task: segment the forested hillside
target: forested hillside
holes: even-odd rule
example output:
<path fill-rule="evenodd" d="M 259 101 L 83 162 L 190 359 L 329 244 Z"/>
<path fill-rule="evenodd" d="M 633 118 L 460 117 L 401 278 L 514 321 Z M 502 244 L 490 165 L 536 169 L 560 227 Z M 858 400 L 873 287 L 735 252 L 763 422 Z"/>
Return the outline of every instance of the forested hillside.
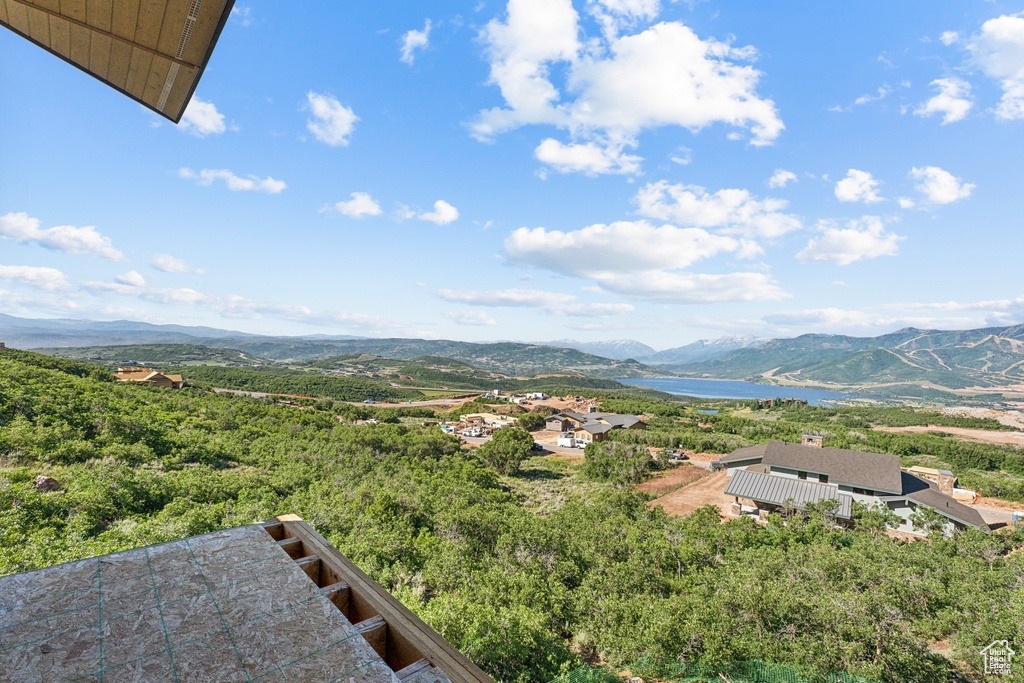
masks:
<path fill-rule="evenodd" d="M 977 672 L 979 649 L 996 639 L 1024 640 L 1024 553 L 1021 533 L 988 536 L 972 531 L 953 539 L 908 544 L 888 538 L 869 514 L 861 514 L 859 530 L 842 531 L 822 511 L 758 527 L 748 519 L 720 523 L 716 512 L 706 508 L 682 520 L 648 507 L 648 498 L 612 476 L 540 457 L 529 459 L 513 477 L 489 468 L 485 449 L 467 450 L 435 428 L 399 424 L 351 425 L 340 422 L 330 401 L 302 408 L 190 389 L 176 391 L 113 383 L 99 368 L 34 354 L 10 351 L 0 353 L 0 575 L 251 522 L 290 512 L 301 516 L 498 680 L 543 683 L 589 659 L 621 666 L 646 653 L 709 663 L 748 659 L 787 663 L 818 671 L 850 671 L 896 683 L 948 680 L 955 669 Z M 741 417 L 699 416 L 677 405 L 635 404 L 658 413 L 671 438 L 707 436 L 746 443 L 758 433 Z M 43 473 L 57 480 L 60 490 L 37 492 L 32 480 Z"/>
<path fill-rule="evenodd" d="M 833 335 L 809 334 L 790 339 L 774 339 L 755 348 L 741 350 L 706 362 L 668 366 L 684 376 L 744 379 L 773 383 L 802 383 L 869 390 L 872 394 L 886 396 L 920 396 L 922 387 L 954 399 L 948 392 L 973 387 L 1001 387 L 1024 382 L 1024 326 L 957 331 L 905 329 L 891 334 L 868 338 Z"/>

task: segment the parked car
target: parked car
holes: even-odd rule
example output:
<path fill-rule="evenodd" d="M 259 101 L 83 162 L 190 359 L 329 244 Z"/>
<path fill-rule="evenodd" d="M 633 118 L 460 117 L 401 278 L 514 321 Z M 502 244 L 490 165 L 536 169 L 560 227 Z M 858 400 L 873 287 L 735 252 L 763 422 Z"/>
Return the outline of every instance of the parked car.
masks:
<path fill-rule="evenodd" d="M 375 404 L 376 402 L 375 400 L 371 399 L 367 399 L 362 402 L 365 404 Z"/>
<path fill-rule="evenodd" d="M 544 450 L 544 447 L 540 444 L 536 442 L 534 442 L 531 447 L 531 451 L 540 451 Z"/>

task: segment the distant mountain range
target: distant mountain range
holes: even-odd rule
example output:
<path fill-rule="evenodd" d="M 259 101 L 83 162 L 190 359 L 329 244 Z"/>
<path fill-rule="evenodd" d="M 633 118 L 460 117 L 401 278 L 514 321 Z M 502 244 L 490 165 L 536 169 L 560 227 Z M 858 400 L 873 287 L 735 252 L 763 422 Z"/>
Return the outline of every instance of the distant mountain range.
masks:
<path fill-rule="evenodd" d="M 619 360 L 632 359 L 638 360 L 656 353 L 653 348 L 636 340 L 626 339 L 620 340 L 593 342 L 582 342 L 574 340 L 559 340 L 548 342 L 537 342 L 542 345 L 574 349 L 598 356 Z"/>
<path fill-rule="evenodd" d="M 721 357 L 738 350 L 757 347 L 771 340 L 750 336 L 738 336 L 736 337 L 724 337 L 714 340 L 701 340 L 687 345 L 658 352 L 635 358 L 649 365 L 664 366 L 701 362 Z"/>
<path fill-rule="evenodd" d="M 670 365 L 665 368 L 685 376 L 745 380 L 784 384 L 805 384 L 858 389 L 880 395 L 914 397 L 930 391 L 946 392 L 971 388 L 995 388 L 1024 383 L 1024 325 L 960 331 L 923 330 L 908 328 L 886 335 L 865 338 L 836 335 L 809 334 L 790 339 L 775 339 L 753 348 L 741 350 L 704 362 Z"/>
<path fill-rule="evenodd" d="M 340 336 L 284 337 L 263 336 L 204 327 L 153 324 L 128 321 L 101 322 L 80 320 L 39 320 L 0 315 L 0 340 L 15 348 L 61 350 L 61 355 L 109 360 L 124 360 L 161 358 L 164 351 L 152 348 L 140 349 L 138 345 L 181 344 L 236 350 L 260 358 L 276 361 L 306 361 L 353 354 L 365 354 L 401 360 L 407 360 L 424 356 L 437 356 L 466 362 L 478 368 L 512 376 L 530 376 L 548 374 L 573 373 L 608 379 L 659 376 L 665 372 L 630 359 L 611 359 L 569 348 L 508 342 L 485 344 L 445 340 L 399 339 L 373 339 Z M 214 357 L 206 351 L 194 350 L 198 357 Z M 96 347 L 134 346 L 120 350 Z M 188 362 L 194 359 L 186 355 L 178 360 Z"/>

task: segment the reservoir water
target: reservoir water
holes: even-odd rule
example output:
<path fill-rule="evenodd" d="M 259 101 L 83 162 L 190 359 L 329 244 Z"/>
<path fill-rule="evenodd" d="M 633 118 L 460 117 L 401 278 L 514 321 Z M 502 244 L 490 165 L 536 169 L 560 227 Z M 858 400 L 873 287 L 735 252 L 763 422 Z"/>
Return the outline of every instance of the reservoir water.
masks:
<path fill-rule="evenodd" d="M 761 399 L 781 397 L 802 399 L 813 405 L 817 405 L 821 402 L 841 401 L 862 396 L 817 389 L 756 384 L 740 381 L 679 378 L 632 378 L 617 380 L 625 384 L 647 387 L 669 393 L 700 398 L 745 399 Z"/>

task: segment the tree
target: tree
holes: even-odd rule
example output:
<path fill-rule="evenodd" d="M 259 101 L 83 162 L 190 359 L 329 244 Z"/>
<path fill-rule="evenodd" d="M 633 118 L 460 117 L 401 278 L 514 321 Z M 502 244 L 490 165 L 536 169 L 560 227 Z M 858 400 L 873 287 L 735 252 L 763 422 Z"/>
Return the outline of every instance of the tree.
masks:
<path fill-rule="evenodd" d="M 933 509 L 923 505 L 918 505 L 910 516 L 910 521 L 916 529 L 926 532 L 930 536 L 944 534 L 948 520 L 945 516 Z"/>
<path fill-rule="evenodd" d="M 529 432 L 537 431 L 543 429 L 545 426 L 545 417 L 537 413 L 530 412 L 519 416 L 517 420 L 517 426 L 522 429 Z"/>
<path fill-rule="evenodd" d="M 491 441 L 479 448 L 478 452 L 485 463 L 504 475 L 514 475 L 519 471 L 522 461 L 528 457 L 534 442 L 532 435 L 522 429 L 516 428 L 504 428 L 497 431 Z"/>
<path fill-rule="evenodd" d="M 896 529 L 900 524 L 900 517 L 888 507 L 877 502 L 870 507 L 860 501 L 854 501 L 852 508 L 852 517 L 857 527 L 870 533 L 874 536 L 879 536 L 889 529 Z"/>

